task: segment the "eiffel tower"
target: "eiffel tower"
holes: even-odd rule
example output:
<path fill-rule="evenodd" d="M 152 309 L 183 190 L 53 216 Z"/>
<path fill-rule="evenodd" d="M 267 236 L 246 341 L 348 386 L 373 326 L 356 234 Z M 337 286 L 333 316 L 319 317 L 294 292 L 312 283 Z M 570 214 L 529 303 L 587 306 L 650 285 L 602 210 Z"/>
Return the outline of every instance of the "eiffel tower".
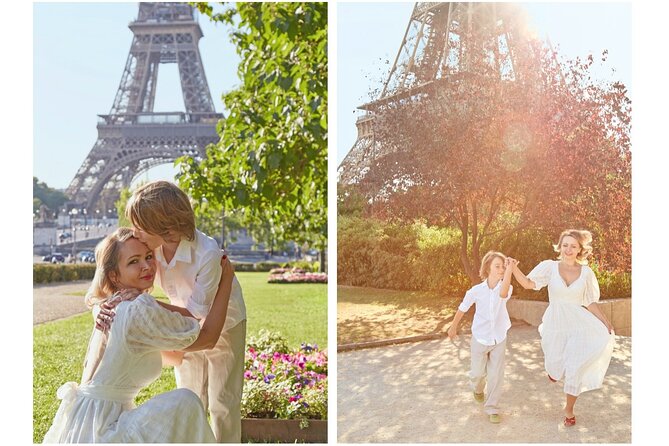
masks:
<path fill-rule="evenodd" d="M 342 185 L 356 184 L 362 180 L 378 159 L 386 154 L 388 149 L 375 137 L 374 128 L 377 121 L 382 117 L 384 106 L 401 104 L 403 100 L 438 93 L 439 84 L 476 69 L 484 59 L 504 79 L 512 80 L 524 74 L 515 65 L 515 51 L 524 51 L 527 40 L 524 11 L 518 5 L 503 3 L 452 2 L 417 2 L 414 7 L 399 50 L 386 80 L 377 99 L 358 107 L 366 113 L 358 118 L 356 124 L 358 132 L 357 140 L 338 168 L 338 183 Z"/>
<path fill-rule="evenodd" d="M 67 189 L 67 193 L 74 202 L 92 212 L 96 207 L 102 210 L 113 209 L 122 187 L 128 187 L 134 178 L 155 166 L 171 162 L 181 156 L 204 157 L 207 144 L 219 142 L 216 125 L 223 115 L 215 112 L 197 44 L 203 33 L 195 17 L 193 7 L 186 3 L 139 3 L 138 17 L 128 26 L 134 35 L 123 74 L 109 114 L 98 116 L 98 138 Z M 153 112 L 159 64 L 177 63 L 186 112 Z"/>

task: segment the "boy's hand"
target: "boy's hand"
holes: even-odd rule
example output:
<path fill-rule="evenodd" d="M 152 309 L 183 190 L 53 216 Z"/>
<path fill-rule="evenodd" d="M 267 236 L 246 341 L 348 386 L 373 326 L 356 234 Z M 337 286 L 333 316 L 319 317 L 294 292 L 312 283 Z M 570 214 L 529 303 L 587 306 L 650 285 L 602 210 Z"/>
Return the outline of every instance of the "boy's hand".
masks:
<path fill-rule="evenodd" d="M 234 275 L 235 272 L 234 267 L 231 262 L 224 250 L 224 253 L 221 259 L 222 274 L 229 274 Z"/>
<path fill-rule="evenodd" d="M 518 265 L 519 261 L 513 258 L 509 257 L 508 256 L 505 260 L 505 267 L 509 268 L 509 266 L 512 270 Z"/>
<path fill-rule="evenodd" d="M 109 299 L 100 305 L 100 311 L 97 316 L 95 325 L 97 329 L 105 333 L 110 329 L 115 315 L 115 309 L 118 304 L 123 301 L 131 301 L 142 293 L 136 289 L 124 289 L 119 291 L 118 291 Z"/>
<path fill-rule="evenodd" d="M 457 334 L 457 327 L 456 327 L 453 325 L 451 325 L 447 331 L 447 335 L 450 340 L 454 340 L 458 335 Z"/>

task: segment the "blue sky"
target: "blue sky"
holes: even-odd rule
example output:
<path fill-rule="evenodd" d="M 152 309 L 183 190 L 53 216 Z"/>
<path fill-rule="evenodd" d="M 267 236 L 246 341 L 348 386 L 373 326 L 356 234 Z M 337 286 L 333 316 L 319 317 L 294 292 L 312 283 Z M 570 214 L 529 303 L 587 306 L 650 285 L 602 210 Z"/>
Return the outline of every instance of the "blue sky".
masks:
<path fill-rule="evenodd" d="M 33 119 L 34 155 L 33 174 L 53 188 L 66 188 L 96 141 L 97 114 L 107 114 L 113 102 L 127 58 L 132 38 L 128 24 L 137 17 L 138 3 L 34 3 L 33 8 Z M 217 111 L 224 111 L 220 94 L 233 88 L 238 82 L 236 71 L 239 59 L 229 41 L 226 28 L 221 24 L 212 24 L 207 17 L 198 17 L 204 34 L 199 46 L 209 86 Z M 155 107 L 155 111 L 184 111 L 176 64 L 160 64 Z M 170 164 L 156 168 L 138 179 L 169 178 L 175 172 Z"/>
<path fill-rule="evenodd" d="M 137 15 L 137 3 L 34 3 L 33 8 L 33 156 L 33 174 L 52 187 L 66 188 L 96 140 L 97 115 L 109 112 L 122 74 L 132 37 L 127 25 Z M 336 125 L 330 129 L 337 132 L 337 154 L 330 159 L 339 164 L 355 141 L 355 108 L 369 99 L 368 92 L 382 82 L 390 67 L 385 61 L 394 61 L 414 3 L 368 3 L 338 2 L 337 7 L 337 70 Z M 567 56 L 584 56 L 590 52 L 599 53 L 605 48 L 609 50 L 608 67 L 616 67 L 616 75 L 631 87 L 632 28 L 631 3 L 525 3 L 537 35 L 549 38 Z M 236 67 L 239 59 L 229 42 L 226 29 L 220 24 L 212 24 L 204 16 L 199 21 L 204 33 L 200 48 L 211 93 L 218 111 L 223 111 L 220 95 L 237 84 Z M 183 110 L 176 65 L 162 64 L 160 68 L 155 111 Z M 168 178 L 175 172 L 170 165 L 157 167 L 137 180 Z M 602 77 L 611 79 L 610 72 L 601 72 Z"/>
<path fill-rule="evenodd" d="M 357 133 L 355 126 L 355 108 L 369 100 L 369 92 L 385 80 L 400 47 L 413 7 L 413 3 L 365 3 L 339 2 L 337 20 L 337 70 L 338 82 L 337 113 L 337 163 L 338 165 L 355 142 Z M 631 91 L 632 63 L 632 8 L 630 3 L 525 3 L 525 7 L 536 35 L 541 38 L 549 37 L 554 47 L 558 46 L 561 53 L 569 57 L 584 56 L 590 53 L 601 54 L 602 50 L 608 49 L 609 53 L 606 69 L 596 72 L 601 78 L 609 80 L 615 78 L 622 80 Z M 615 67 L 616 73 L 612 77 L 610 67 Z"/>

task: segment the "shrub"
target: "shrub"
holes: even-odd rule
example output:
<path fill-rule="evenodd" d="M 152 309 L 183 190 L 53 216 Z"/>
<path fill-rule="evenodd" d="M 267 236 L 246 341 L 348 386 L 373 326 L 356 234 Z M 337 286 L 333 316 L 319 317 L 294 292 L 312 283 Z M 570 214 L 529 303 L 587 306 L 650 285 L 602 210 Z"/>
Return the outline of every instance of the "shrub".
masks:
<path fill-rule="evenodd" d="M 311 262 L 304 260 L 295 261 L 289 262 L 285 265 L 288 268 L 293 268 L 300 269 L 305 271 L 314 272 L 318 272 L 321 264 L 317 261 Z"/>
<path fill-rule="evenodd" d="M 264 262 L 259 262 L 255 264 L 254 269 L 254 271 L 263 272 L 268 272 L 272 269 L 275 268 L 279 268 L 283 266 L 283 264 L 276 262 L 268 262 L 262 261 Z"/>
<path fill-rule="evenodd" d="M 367 218 L 361 218 L 339 215 L 338 220 L 338 259 L 337 264 L 338 284 L 374 288 L 419 291 L 433 291 L 452 296 L 462 296 L 473 284 L 464 272 L 460 259 L 460 231 L 454 228 L 429 226 L 420 220 L 410 223 L 396 223 Z M 497 246 L 482 245 L 481 255 L 490 250 L 500 251 L 519 260 L 521 270 L 526 274 L 542 260 L 557 258 L 552 246 L 554 235 L 541 230 L 525 230 L 507 238 Z M 602 298 L 631 296 L 631 276 L 629 272 L 619 273 L 597 270 L 595 265 L 595 272 L 599 281 Z M 548 300 L 546 287 L 540 291 L 526 290 L 514 283 L 514 295 L 531 300 Z"/>
<path fill-rule="evenodd" d="M 281 263 L 273 262 L 266 262 L 261 262 L 256 263 L 240 262 L 232 262 L 236 272 L 268 272 L 272 269 L 281 267 L 283 265 Z"/>
<path fill-rule="evenodd" d="M 458 233 L 454 230 L 447 228 L 428 227 L 425 223 L 419 221 L 411 224 L 389 223 L 369 218 L 340 217 L 338 221 L 338 283 L 346 285 L 403 290 L 439 291 L 440 293 L 460 295 L 471 286 L 460 265 Z"/>
<path fill-rule="evenodd" d="M 236 272 L 251 272 L 255 271 L 255 265 L 252 263 L 236 262 L 232 262 L 232 264 Z"/>
<path fill-rule="evenodd" d="M 37 263 L 33 265 L 33 284 L 81 280 L 91 280 L 95 272 L 95 264 L 82 263 L 76 264 L 43 264 Z"/>
<path fill-rule="evenodd" d="M 590 265 L 597 277 L 600 289 L 601 299 L 622 298 L 630 298 L 632 289 L 631 281 L 632 279 L 630 272 L 615 273 L 607 271 L 601 270 L 596 262 Z"/>

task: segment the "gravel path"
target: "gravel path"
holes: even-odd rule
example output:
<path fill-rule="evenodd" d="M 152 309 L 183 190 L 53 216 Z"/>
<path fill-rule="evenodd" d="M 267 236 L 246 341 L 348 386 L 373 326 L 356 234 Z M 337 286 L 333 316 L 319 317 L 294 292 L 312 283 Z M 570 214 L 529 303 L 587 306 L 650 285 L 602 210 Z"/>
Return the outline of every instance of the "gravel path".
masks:
<path fill-rule="evenodd" d="M 569 429 L 562 426 L 562 408 L 564 401 L 561 384 L 551 384 L 546 377 L 543 367 L 543 355 L 536 326 L 516 326 L 509 331 L 504 386 L 501 404 L 501 423 L 495 426 L 489 422 L 480 404 L 475 402 L 469 389 L 468 382 L 470 336 L 462 336 L 455 342 L 445 339 L 434 340 L 377 348 L 337 353 L 337 441 L 343 443 L 563 443 L 631 443 L 631 338 L 618 336 L 617 343 L 602 389 L 583 393 L 576 403 L 577 424 Z"/>
<path fill-rule="evenodd" d="M 84 296 L 72 295 L 72 293 L 86 291 L 90 284 L 90 280 L 52 284 L 34 285 L 33 292 L 33 325 L 51 321 L 68 317 L 89 311 L 84 303 Z"/>

